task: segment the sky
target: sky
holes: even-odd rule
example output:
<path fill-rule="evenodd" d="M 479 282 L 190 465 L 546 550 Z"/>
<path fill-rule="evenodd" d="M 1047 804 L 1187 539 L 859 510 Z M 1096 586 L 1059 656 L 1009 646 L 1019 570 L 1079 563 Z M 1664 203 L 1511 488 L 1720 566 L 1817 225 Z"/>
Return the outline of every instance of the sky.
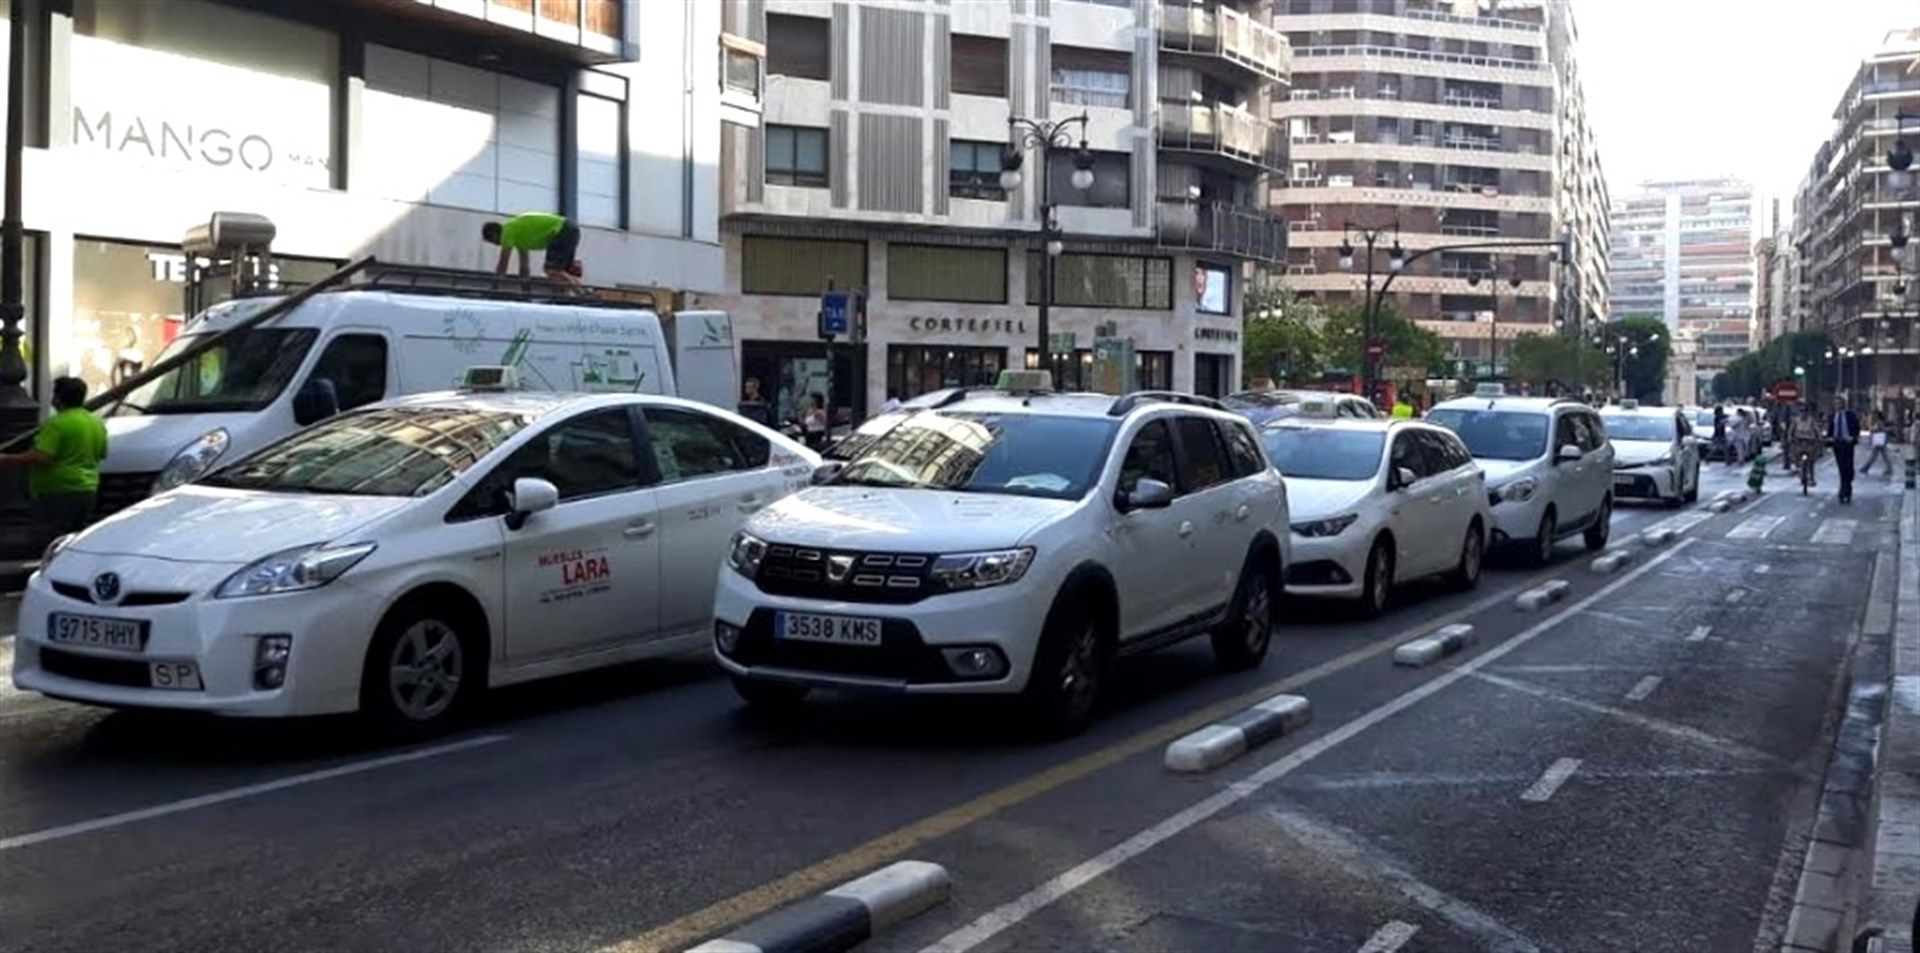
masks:
<path fill-rule="evenodd" d="M 1876 50 L 1888 29 L 1920 27 L 1920 0 L 1572 0 L 1580 38 L 1576 56 L 1610 192 L 1618 196 L 1645 179 L 1734 176 L 1750 181 L 1764 199 L 1779 197 L 1784 218 L 1791 215 L 1792 194 L 1833 125 L 1832 114 L 1859 60 Z"/>

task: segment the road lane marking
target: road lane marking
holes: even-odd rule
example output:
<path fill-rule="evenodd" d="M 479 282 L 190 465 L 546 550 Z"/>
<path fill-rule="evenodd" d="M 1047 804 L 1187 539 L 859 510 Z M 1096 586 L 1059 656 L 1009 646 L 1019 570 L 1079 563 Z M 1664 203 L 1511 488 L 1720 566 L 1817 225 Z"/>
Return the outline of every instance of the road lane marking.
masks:
<path fill-rule="evenodd" d="M 1683 540 L 1671 549 L 1496 646 L 1311 741 L 1214 794 L 1052 878 L 1019 897 L 993 909 L 926 948 L 925 952 L 961 953 L 984 942 L 1137 855 L 1240 802 L 1317 757 L 1396 714 L 1474 674 L 1632 582 L 1692 545 L 1695 540 Z"/>
<path fill-rule="evenodd" d="M 1751 517 L 1727 533 L 1727 539 L 1764 539 L 1784 521 L 1785 517 L 1776 515 L 1760 515 Z"/>
<path fill-rule="evenodd" d="M 1725 597 L 1725 602 L 1729 604 L 1737 604 L 1745 598 L 1746 594 L 1746 590 L 1740 588 L 1736 588 L 1729 591 Z"/>
<path fill-rule="evenodd" d="M 1645 700 L 1658 686 L 1663 679 L 1659 676 L 1648 676 L 1643 678 L 1625 694 L 1625 699 L 1636 702 Z"/>
<path fill-rule="evenodd" d="M 693 912 L 603 949 L 603 953 L 681 950 L 768 911 L 866 872 L 927 842 L 952 833 L 992 815 L 1176 739 L 1226 715 L 1280 693 L 1289 692 L 1392 651 L 1400 644 L 1438 627 L 1481 613 L 1550 577 L 1567 567 L 1548 567 L 1514 585 L 1448 613 L 1422 621 L 1321 664 L 1203 708 L 967 801 Z M 1609 585 L 1620 585 L 1661 560 L 1657 560 Z"/>
<path fill-rule="evenodd" d="M 1358 953 L 1395 953 L 1418 932 L 1418 927 L 1403 921 L 1395 920 L 1387 923 L 1374 932 L 1364 944 L 1359 948 Z"/>
<path fill-rule="evenodd" d="M 1521 800 L 1538 803 L 1547 801 L 1578 769 L 1582 762 L 1574 758 L 1560 758 L 1550 765 L 1537 781 L 1520 795 Z"/>
<path fill-rule="evenodd" d="M 1687 637 L 1685 641 L 1690 642 L 1700 642 L 1705 640 L 1711 632 L 1713 627 L 1710 625 L 1701 625 L 1695 627 Z"/>
<path fill-rule="evenodd" d="M 1760 563 L 1753 567 L 1752 571 L 1756 574 L 1766 574 L 1770 572 L 1770 564 L 1764 563 Z"/>
<path fill-rule="evenodd" d="M 1648 527 L 1643 534 L 1663 529 L 1672 529 L 1678 536 L 1711 518 L 1714 514 L 1702 507 L 1666 518 Z"/>
<path fill-rule="evenodd" d="M 1852 543 L 1858 523 L 1854 519 L 1830 518 L 1824 521 L 1811 537 L 1811 542 L 1818 544 L 1848 545 Z"/>
<path fill-rule="evenodd" d="M 509 735 L 487 735 L 452 743 L 338 766 L 149 807 L 13 836 L 0 839 L 0 851 L 10 850 L 193 810 L 293 787 L 351 775 L 479 747 L 506 740 Z"/>
<path fill-rule="evenodd" d="M 1537 781 L 1537 775 L 1511 773 L 1371 772 L 1363 774 L 1341 777 L 1317 777 L 1294 779 L 1285 786 L 1287 791 L 1324 792 L 1459 787 L 1494 787 L 1509 788 Z M 1675 767 L 1600 769 L 1584 765 L 1583 776 L 1604 781 L 1688 780 L 1756 777 L 1775 773 L 1775 768 L 1760 766 L 1734 767 Z"/>

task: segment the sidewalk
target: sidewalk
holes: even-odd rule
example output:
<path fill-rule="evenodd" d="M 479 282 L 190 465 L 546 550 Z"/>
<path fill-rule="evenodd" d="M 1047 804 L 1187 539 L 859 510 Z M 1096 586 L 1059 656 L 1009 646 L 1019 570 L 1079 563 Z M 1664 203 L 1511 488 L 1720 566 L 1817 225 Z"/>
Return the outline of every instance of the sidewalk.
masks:
<path fill-rule="evenodd" d="M 1862 926 L 1873 925 L 1885 929 L 1882 951 L 1908 953 L 1913 950 L 1912 926 L 1916 902 L 1920 902 L 1920 544 L 1920 497 L 1915 490 L 1904 491 L 1901 512 L 1898 581 L 1894 607 L 1892 678 L 1876 791 L 1872 875 Z"/>

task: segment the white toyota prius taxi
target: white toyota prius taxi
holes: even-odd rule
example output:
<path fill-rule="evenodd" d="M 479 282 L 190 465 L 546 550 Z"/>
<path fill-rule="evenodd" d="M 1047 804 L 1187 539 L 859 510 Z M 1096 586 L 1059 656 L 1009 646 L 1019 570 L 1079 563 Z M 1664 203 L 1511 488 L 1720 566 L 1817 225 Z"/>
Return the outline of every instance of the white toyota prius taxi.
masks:
<path fill-rule="evenodd" d="M 13 675 L 18 688 L 98 705 L 196 710 L 241 716 L 281 716 L 360 711 L 400 731 L 429 731 L 449 723 L 480 688 L 571 672 L 681 648 L 709 632 L 714 579 L 734 533 L 747 516 L 806 483 L 820 459 L 798 443 L 706 404 L 655 396 L 459 392 L 403 398 L 331 418 L 184 487 L 159 495 L 52 545 L 21 602 Z"/>

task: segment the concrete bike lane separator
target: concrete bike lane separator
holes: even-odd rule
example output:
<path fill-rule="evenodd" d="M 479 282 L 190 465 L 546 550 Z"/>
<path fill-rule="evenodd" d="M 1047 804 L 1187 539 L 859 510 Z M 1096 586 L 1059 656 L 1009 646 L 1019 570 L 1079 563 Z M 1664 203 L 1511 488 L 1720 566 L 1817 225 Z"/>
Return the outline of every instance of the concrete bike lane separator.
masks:
<path fill-rule="evenodd" d="M 1674 528 L 1666 526 L 1660 526 L 1648 530 L 1639 537 L 1642 544 L 1648 547 L 1655 547 L 1667 544 L 1677 537 L 1678 533 Z"/>
<path fill-rule="evenodd" d="M 1562 601 L 1571 591 L 1571 584 L 1566 580 L 1556 579 L 1525 591 L 1517 596 L 1514 603 L 1517 610 L 1530 612 L 1537 611 L 1546 606 Z"/>
<path fill-rule="evenodd" d="M 1395 650 L 1393 660 L 1395 665 L 1405 667 L 1423 667 L 1441 658 L 1457 654 L 1477 642 L 1475 627 L 1470 624 L 1459 623 L 1445 626 L 1428 635 L 1404 644 Z"/>
<path fill-rule="evenodd" d="M 746 924 L 728 934 L 693 947 L 690 953 L 833 953 L 852 949 L 888 928 L 946 901 L 951 895 L 953 885 L 947 871 L 939 865 L 921 861 L 900 861 L 810 898 L 805 899 Z"/>
<path fill-rule="evenodd" d="M 1167 770 L 1186 773 L 1205 772 L 1226 763 L 1254 748 L 1303 727 L 1312 721 L 1311 701 L 1302 696 L 1281 694 L 1263 701 L 1239 713 L 1193 732 L 1170 743 L 1165 751 L 1164 765 Z"/>
<path fill-rule="evenodd" d="M 1602 574 L 1613 574 L 1631 562 L 1633 558 L 1633 550 L 1622 548 L 1605 553 L 1591 561 L 1590 568 L 1595 572 Z"/>

